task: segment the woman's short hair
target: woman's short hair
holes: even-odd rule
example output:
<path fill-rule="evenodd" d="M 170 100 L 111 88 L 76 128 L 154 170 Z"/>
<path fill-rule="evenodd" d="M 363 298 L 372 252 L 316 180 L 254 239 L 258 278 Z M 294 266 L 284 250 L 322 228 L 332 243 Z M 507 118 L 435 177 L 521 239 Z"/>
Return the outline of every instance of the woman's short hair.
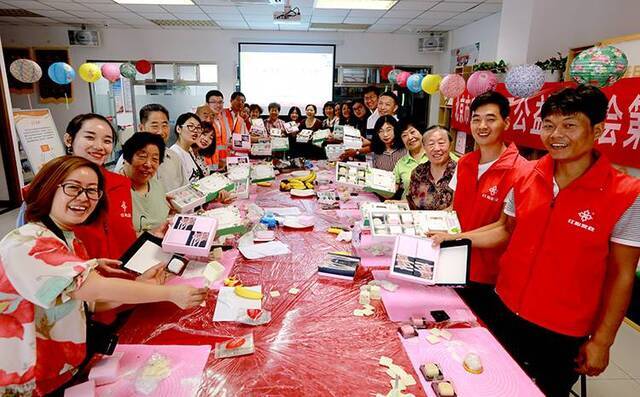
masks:
<path fill-rule="evenodd" d="M 177 137 L 179 137 L 179 135 L 178 130 L 177 132 L 178 127 L 182 127 L 190 118 L 193 118 L 198 121 L 199 124 L 203 123 L 202 122 L 199 116 L 194 113 L 190 112 L 187 112 L 182 114 L 177 118 L 176 123 L 174 128 L 174 132 Z"/>
<path fill-rule="evenodd" d="M 377 121 L 374 127 L 374 132 L 372 135 L 372 140 L 371 144 L 373 152 L 377 154 L 382 154 L 385 150 L 386 146 L 379 136 L 379 132 L 384 124 L 389 124 L 393 127 L 394 133 L 392 148 L 394 149 L 398 149 L 403 147 L 403 143 L 400 137 L 399 123 L 393 116 L 387 115 L 385 116 L 381 116 Z"/>
<path fill-rule="evenodd" d="M 71 173 L 76 170 L 85 167 L 89 168 L 96 173 L 98 181 L 98 189 L 104 192 L 104 178 L 100 167 L 90 161 L 78 156 L 66 155 L 54 159 L 46 163 L 35 176 L 33 180 L 29 185 L 29 189 L 25 197 L 26 210 L 25 211 L 25 222 L 40 222 L 50 214 L 55 194 L 60 186 Z M 106 206 L 106 197 L 103 195 L 98 201 L 96 207 L 84 223 L 89 223 L 100 215 Z"/>
<path fill-rule="evenodd" d="M 164 141 L 160 135 L 147 132 L 139 132 L 132 135 L 132 137 L 128 139 L 122 147 L 124 160 L 131 164 L 134 154 L 151 144 L 157 146 L 160 154 L 160 163 L 164 162 L 165 149 L 165 145 Z"/>
<path fill-rule="evenodd" d="M 263 111 L 262 107 L 257 104 L 252 104 L 249 106 L 250 112 L 258 109 L 260 115 L 261 113 L 262 115 Z"/>
<path fill-rule="evenodd" d="M 291 117 L 291 115 L 295 110 L 300 117 L 302 114 L 300 108 L 297 107 L 297 106 L 293 106 L 289 109 L 288 116 Z"/>
<path fill-rule="evenodd" d="M 274 108 L 278 110 L 279 113 L 281 109 L 281 108 L 280 104 L 276 102 L 271 102 L 270 104 L 269 102 L 268 109 L 269 111 Z"/>
<path fill-rule="evenodd" d="M 311 107 L 315 110 L 313 111 L 317 113 L 317 109 L 316 105 L 312 104 L 309 104 L 305 106 L 305 110 L 309 107 Z"/>
<path fill-rule="evenodd" d="M 335 108 L 335 103 L 332 101 L 327 101 L 323 106 L 323 111 L 329 107 L 333 109 Z"/>

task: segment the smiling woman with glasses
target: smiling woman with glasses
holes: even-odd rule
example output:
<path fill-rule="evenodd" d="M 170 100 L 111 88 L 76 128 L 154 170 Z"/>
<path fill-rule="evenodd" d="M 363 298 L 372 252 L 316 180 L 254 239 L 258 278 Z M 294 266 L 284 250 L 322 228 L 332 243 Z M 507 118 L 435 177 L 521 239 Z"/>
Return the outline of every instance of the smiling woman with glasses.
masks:
<path fill-rule="evenodd" d="M 203 130 L 200 117 L 195 114 L 189 112 L 180 115 L 176 120 L 175 133 L 177 136 L 177 141 L 170 149 L 178 156 L 181 161 L 183 176 L 191 182 L 195 182 L 205 176 L 205 172 L 196 162 L 194 153 L 192 148 L 196 143 Z"/>
<path fill-rule="evenodd" d="M 95 339 L 87 337 L 87 314 L 84 303 L 89 303 L 95 311 L 113 308 L 120 305 L 169 301 L 184 309 L 198 306 L 206 296 L 206 290 L 187 286 L 161 286 L 165 279 L 164 264 L 153 267 L 135 280 L 104 276 L 105 272 L 122 272 L 111 267 L 121 265 L 119 261 L 88 256 L 82 242 L 74 234 L 75 228 L 98 218 L 106 211 L 106 201 L 102 194 L 105 181 L 100 166 L 86 159 L 75 156 L 63 156 L 46 163 L 35 177 L 25 198 L 26 206 L 25 219 L 27 223 L 6 235 L 0 242 L 0 289 L 3 293 L 3 308 L 0 342 L 0 389 L 3 395 L 62 395 L 61 391 L 73 381 L 88 353 L 93 351 Z"/>

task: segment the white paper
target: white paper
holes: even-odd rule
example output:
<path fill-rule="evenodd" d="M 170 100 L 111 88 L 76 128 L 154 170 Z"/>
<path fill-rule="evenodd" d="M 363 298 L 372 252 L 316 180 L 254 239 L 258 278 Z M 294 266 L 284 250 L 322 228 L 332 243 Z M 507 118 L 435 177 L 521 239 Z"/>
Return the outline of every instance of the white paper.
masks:
<path fill-rule="evenodd" d="M 187 279 L 199 277 L 203 277 L 203 273 L 207 265 L 207 262 L 193 261 L 189 261 L 184 271 L 180 277 Z"/>
<path fill-rule="evenodd" d="M 270 256 L 283 255 L 290 253 L 290 251 L 287 245 L 279 241 L 272 241 L 270 242 L 257 244 L 239 245 L 239 249 L 243 256 L 249 259 L 257 259 Z"/>
<path fill-rule="evenodd" d="M 126 268 L 139 273 L 143 273 L 160 262 L 164 263 L 168 263 L 172 256 L 172 253 L 165 253 L 160 246 L 150 241 L 146 241 L 140 248 L 129 260 L 125 265 Z"/>
<path fill-rule="evenodd" d="M 264 208 L 265 213 L 266 212 L 271 212 L 275 215 L 284 216 L 296 216 L 301 214 L 300 208 L 296 207 L 275 207 L 273 208 Z"/>
<path fill-rule="evenodd" d="M 219 291 L 215 309 L 213 317 L 213 321 L 236 321 L 239 316 L 248 309 L 261 309 L 261 300 L 257 299 L 248 299 L 240 297 L 234 291 L 235 287 L 221 287 Z M 251 286 L 246 288 L 257 292 L 261 292 L 261 285 Z"/>

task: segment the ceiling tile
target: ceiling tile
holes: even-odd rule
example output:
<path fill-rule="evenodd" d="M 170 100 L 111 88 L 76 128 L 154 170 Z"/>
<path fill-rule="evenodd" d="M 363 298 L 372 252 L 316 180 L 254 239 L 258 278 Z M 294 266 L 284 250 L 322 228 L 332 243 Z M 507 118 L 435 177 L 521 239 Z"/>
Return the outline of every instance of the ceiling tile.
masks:
<path fill-rule="evenodd" d="M 349 10 L 341 10 L 335 9 L 337 10 L 318 9 L 314 9 L 313 12 L 313 17 L 317 16 L 330 17 L 340 17 L 338 16 L 346 17 L 348 13 L 349 15 Z"/>
<path fill-rule="evenodd" d="M 376 22 L 379 18 L 375 17 L 364 18 L 362 17 L 354 17 L 348 16 L 344 21 L 344 23 L 355 24 L 372 24 Z"/>
<path fill-rule="evenodd" d="M 393 9 L 384 14 L 385 17 L 403 17 L 401 18 L 409 17 L 413 18 L 421 14 L 424 10 L 403 9 L 397 10 Z"/>
<path fill-rule="evenodd" d="M 493 13 L 500 12 L 502 9 L 502 4 L 490 3 L 483 3 L 485 4 L 481 4 L 476 7 L 475 7 L 470 11 L 477 12 L 486 12 Z"/>
<path fill-rule="evenodd" d="M 167 12 L 165 9 L 158 5 L 126 5 L 126 8 L 134 11 L 138 13 L 160 13 Z"/>
<path fill-rule="evenodd" d="M 316 16 L 314 12 L 314 14 L 311 18 L 312 23 L 313 22 L 320 23 L 342 23 L 346 17 L 342 16 Z"/>
<path fill-rule="evenodd" d="M 174 13 L 173 15 L 183 20 L 210 20 L 210 17 L 204 13 L 200 14 L 180 13 Z"/>
<path fill-rule="evenodd" d="M 240 12 L 244 15 L 259 15 L 264 14 L 273 15 L 274 12 L 280 10 L 280 8 L 268 5 L 253 5 L 249 6 L 239 6 L 238 8 Z"/>
<path fill-rule="evenodd" d="M 244 18 L 247 22 L 251 21 L 260 22 L 272 22 L 273 20 L 273 16 L 271 15 L 245 15 Z"/>
<path fill-rule="evenodd" d="M 146 13 L 142 15 L 149 20 L 153 19 L 157 20 L 162 19 L 180 19 L 169 13 L 164 12 L 166 13 Z"/>
<path fill-rule="evenodd" d="M 381 25 L 375 24 L 368 28 L 367 31 L 370 32 L 385 33 L 389 33 L 393 32 L 399 28 L 398 26 L 394 25 Z"/>
<path fill-rule="evenodd" d="M 189 13 L 198 14 L 204 13 L 203 12 L 198 6 L 192 5 L 165 5 L 161 7 L 163 8 L 169 12 L 174 13 L 180 13 L 185 14 Z"/>
<path fill-rule="evenodd" d="M 239 16 L 241 15 L 237 8 L 229 6 L 230 7 L 224 7 L 220 6 L 216 7 L 210 6 L 204 6 L 200 7 L 204 12 L 210 15 L 235 15 Z"/>
<path fill-rule="evenodd" d="M 86 6 L 94 10 L 104 12 L 124 12 L 128 10 L 124 7 L 118 4 L 111 4 L 95 3 L 91 3 Z"/>
<path fill-rule="evenodd" d="M 61 3 L 50 3 L 52 7 L 62 10 L 82 10 L 86 11 L 90 10 L 89 8 L 82 4 L 78 3 L 64 2 L 65 3 L 59 2 Z"/>
<path fill-rule="evenodd" d="M 307 31 L 309 26 L 308 24 L 303 23 L 301 24 L 281 24 L 279 25 L 279 29 L 285 31 Z"/>
<path fill-rule="evenodd" d="M 227 15 L 215 16 L 211 16 L 210 14 L 210 18 L 215 21 L 218 22 L 222 21 L 231 23 L 235 22 L 239 22 L 239 21 L 243 22 L 246 20 L 241 16 L 233 16 Z"/>
<path fill-rule="evenodd" d="M 353 10 L 348 13 L 349 17 L 368 18 L 374 18 L 372 17 L 378 18 L 382 16 L 387 12 L 385 11 L 381 11 L 361 10 Z"/>
<path fill-rule="evenodd" d="M 6 0 L 8 1 L 3 1 L 3 3 L 19 8 L 32 11 L 37 10 L 51 10 L 54 8 L 42 2 L 36 1 L 18 1 Z"/>
<path fill-rule="evenodd" d="M 230 4 L 229 0 L 192 0 L 195 4 L 202 5 L 228 5 Z"/>
<path fill-rule="evenodd" d="M 216 21 L 216 22 L 221 28 L 226 29 L 248 29 L 249 25 L 246 22 L 242 21 Z"/>
<path fill-rule="evenodd" d="M 77 17 L 83 18 L 87 18 L 91 19 L 100 18 L 104 16 L 106 19 L 106 16 L 102 15 L 102 14 L 95 11 L 80 11 L 72 10 L 74 11 L 69 11 L 69 13 Z M 77 22 L 81 22 L 83 21 L 79 21 Z"/>
<path fill-rule="evenodd" d="M 430 9 L 430 11 L 453 11 L 460 12 L 468 10 L 480 4 L 480 1 L 473 2 L 443 2 L 437 5 Z"/>
<path fill-rule="evenodd" d="M 419 16 L 419 18 L 449 18 L 455 16 L 459 14 L 458 12 L 447 12 L 437 11 L 439 12 L 433 11 L 427 11 Z"/>
<path fill-rule="evenodd" d="M 393 6 L 391 10 L 420 10 L 424 11 L 437 4 L 440 1 L 433 1 L 411 0 L 401 0 Z"/>
<path fill-rule="evenodd" d="M 37 14 L 42 15 L 46 17 L 53 18 L 65 17 L 69 17 L 71 15 L 70 14 L 64 11 L 56 10 L 42 10 L 37 12 Z"/>
<path fill-rule="evenodd" d="M 405 24 L 410 21 L 414 19 L 415 18 L 390 18 L 386 16 L 383 16 L 385 17 L 379 19 L 376 23 L 389 24 Z"/>

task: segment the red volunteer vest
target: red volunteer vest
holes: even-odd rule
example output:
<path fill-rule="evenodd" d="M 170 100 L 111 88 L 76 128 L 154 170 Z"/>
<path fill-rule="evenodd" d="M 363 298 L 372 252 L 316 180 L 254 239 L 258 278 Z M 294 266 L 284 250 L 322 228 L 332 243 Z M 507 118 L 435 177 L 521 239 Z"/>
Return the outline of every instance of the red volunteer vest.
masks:
<path fill-rule="evenodd" d="M 537 162 L 534 169 L 514 187 L 516 211 L 516 224 L 509 245 L 500 262 L 500 272 L 497 283 L 497 292 L 507 307 L 526 320 L 557 333 L 578 337 L 589 335 L 592 331 L 602 298 L 603 286 L 608 261 L 610 237 L 617 221 L 640 194 L 640 181 L 616 171 L 602 154 L 588 171 L 559 192 L 554 200 L 553 193 L 554 162 L 548 154 Z"/>
<path fill-rule="evenodd" d="M 100 217 L 89 224 L 77 226 L 73 231 L 86 247 L 89 258 L 102 258 L 119 259 L 136 239 L 136 234 L 133 228 L 132 219 L 132 209 L 131 186 L 130 180 L 125 176 L 102 169 L 105 182 L 105 188 L 104 195 L 106 199 L 106 210 Z"/>
<path fill-rule="evenodd" d="M 458 162 L 457 169 L 457 184 L 454 197 L 453 208 L 456 212 L 463 231 L 469 231 L 498 221 L 502 214 L 504 199 L 519 176 L 523 175 L 525 169 L 528 169 L 529 162 L 520 155 L 516 146 L 512 143 L 488 170 L 478 179 L 478 168 L 480 157 L 480 150 L 475 151 L 463 156 Z M 490 249 L 472 249 L 470 280 L 481 283 L 490 284 L 495 284 L 498 272 L 498 262 L 506 247 L 506 243 L 504 246 Z"/>

